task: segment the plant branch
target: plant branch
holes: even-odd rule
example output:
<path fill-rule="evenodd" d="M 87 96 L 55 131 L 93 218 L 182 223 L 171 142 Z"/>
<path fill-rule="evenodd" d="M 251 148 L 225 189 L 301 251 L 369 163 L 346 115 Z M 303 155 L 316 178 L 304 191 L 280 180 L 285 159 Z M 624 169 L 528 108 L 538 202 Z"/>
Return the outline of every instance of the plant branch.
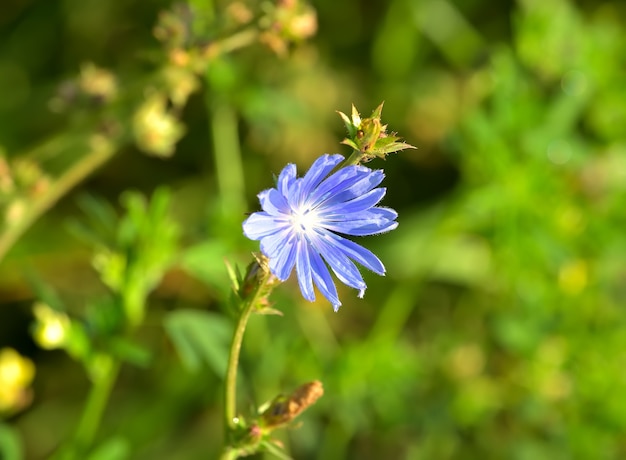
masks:
<path fill-rule="evenodd" d="M 81 451 L 88 448 L 92 443 L 97 432 L 112 389 L 119 373 L 120 362 L 111 357 L 105 368 L 99 371 L 100 375 L 97 381 L 95 381 L 91 389 L 80 421 L 75 436 L 75 441 L 77 448 Z"/>
<path fill-rule="evenodd" d="M 214 42 L 208 45 L 205 51 L 205 55 L 210 58 L 212 58 L 229 53 L 252 44 L 259 38 L 259 32 L 257 27 L 250 27 L 252 28 L 245 29 L 233 35 Z"/>
<path fill-rule="evenodd" d="M 238 455 L 238 449 L 232 445 L 233 441 L 233 434 L 238 425 L 236 404 L 237 376 L 239 358 L 245 330 L 251 314 L 265 295 L 267 295 L 267 285 L 270 281 L 271 277 L 263 277 L 255 286 L 253 291 L 248 296 L 243 299 L 238 318 L 231 343 L 224 390 L 224 447 L 221 460 L 237 459 Z"/>
<path fill-rule="evenodd" d="M 115 154 L 116 149 L 108 145 L 97 148 L 90 152 L 74 164 L 61 176 L 54 182 L 52 182 L 46 192 L 42 194 L 33 200 L 25 211 L 24 215 L 15 223 L 7 226 L 0 236 L 0 262 L 9 250 L 22 235 L 41 215 L 49 209 L 62 197 L 70 190 L 101 166 Z"/>
<path fill-rule="evenodd" d="M 244 334 L 247 323 L 255 303 L 256 302 L 250 301 L 245 303 L 237 322 L 230 349 L 225 386 L 225 406 L 224 413 L 225 429 L 231 431 L 236 425 L 235 419 L 236 415 L 236 386 L 238 363 Z"/>
<path fill-rule="evenodd" d="M 76 460 L 86 458 L 88 451 L 92 445 L 100 424 L 112 390 L 119 373 L 120 365 L 119 361 L 111 357 L 107 357 L 105 361 L 100 362 L 97 374 L 94 378 L 77 428 L 72 443 L 65 448 L 57 452 L 54 456 L 54 460 Z"/>

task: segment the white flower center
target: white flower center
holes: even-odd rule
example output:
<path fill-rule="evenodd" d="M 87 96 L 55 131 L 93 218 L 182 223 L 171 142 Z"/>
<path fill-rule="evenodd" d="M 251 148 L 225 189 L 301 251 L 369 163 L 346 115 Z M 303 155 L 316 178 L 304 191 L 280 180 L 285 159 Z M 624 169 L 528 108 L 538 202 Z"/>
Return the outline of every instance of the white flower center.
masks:
<path fill-rule="evenodd" d="M 306 232 L 310 230 L 319 224 L 317 212 L 306 209 L 302 210 L 293 210 L 291 217 L 292 223 L 294 227 L 297 231 Z"/>

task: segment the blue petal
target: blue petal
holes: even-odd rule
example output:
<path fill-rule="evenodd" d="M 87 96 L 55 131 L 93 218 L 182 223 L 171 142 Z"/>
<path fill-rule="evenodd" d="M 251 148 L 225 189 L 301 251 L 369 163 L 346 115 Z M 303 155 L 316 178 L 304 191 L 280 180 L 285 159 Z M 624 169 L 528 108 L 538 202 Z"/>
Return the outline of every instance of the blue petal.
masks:
<path fill-rule="evenodd" d="M 299 191 L 298 202 L 300 204 L 307 198 L 320 183 L 334 168 L 337 165 L 344 160 L 344 157 L 338 154 L 331 155 L 325 154 L 316 160 L 302 179 L 302 183 Z"/>
<path fill-rule="evenodd" d="M 308 246 L 307 247 L 312 270 L 312 275 L 316 285 L 320 291 L 331 303 L 336 311 L 341 305 L 335 285 L 325 264 L 319 254 Z"/>
<path fill-rule="evenodd" d="M 288 192 L 289 188 L 295 179 L 297 171 L 295 164 L 287 164 L 283 169 L 279 175 L 277 182 L 277 189 L 282 196 L 288 196 Z"/>
<path fill-rule="evenodd" d="M 326 241 L 328 239 L 324 233 L 309 236 L 312 245 L 329 265 L 339 280 L 345 284 L 361 291 L 365 291 L 366 285 L 358 269 L 352 261 L 340 250 L 335 247 L 332 241 Z"/>
<path fill-rule="evenodd" d="M 339 216 L 335 220 L 324 219 L 322 226 L 329 230 L 349 235 L 358 236 L 362 236 L 378 234 L 390 231 L 396 228 L 399 224 L 393 220 L 397 217 L 397 213 L 393 209 L 376 207 L 368 210 L 355 213 L 345 217 Z"/>
<path fill-rule="evenodd" d="M 270 259 L 269 266 L 272 273 L 282 281 L 284 281 L 289 278 L 295 264 L 297 248 L 297 239 L 292 232 L 284 231 L 261 240 L 261 251 Z"/>
<path fill-rule="evenodd" d="M 315 297 L 312 280 L 311 266 L 309 258 L 309 251 L 307 247 L 307 242 L 302 238 L 298 243 L 296 259 L 296 270 L 300 289 L 304 298 L 310 301 L 314 301 Z"/>
<path fill-rule="evenodd" d="M 328 200 L 332 200 L 332 203 L 336 202 L 334 198 L 365 178 L 366 182 L 371 174 L 371 170 L 364 167 L 352 166 L 348 166 L 341 169 L 324 180 L 311 195 L 307 200 L 307 204 L 311 207 L 320 206 Z M 340 200 L 345 201 L 350 198 Z"/>
<path fill-rule="evenodd" d="M 275 216 L 282 216 L 290 214 L 290 208 L 288 202 L 280 192 L 276 189 L 268 189 L 258 194 L 258 196 L 262 209 L 269 214 Z"/>
<path fill-rule="evenodd" d="M 325 203 L 319 214 L 322 217 L 331 216 L 335 214 L 346 216 L 348 214 L 359 212 L 373 207 L 386 195 L 386 188 L 377 188 L 349 201 L 339 202 L 329 205 Z"/>
<path fill-rule="evenodd" d="M 366 268 L 380 275 L 385 275 L 385 269 L 382 263 L 372 252 L 361 246 L 332 232 L 325 232 L 328 237 L 333 240 L 333 244 L 337 249 L 342 251 L 347 256 L 351 258 Z"/>
<path fill-rule="evenodd" d="M 272 216 L 265 212 L 255 212 L 248 217 L 242 224 L 244 235 L 250 239 L 254 240 L 258 240 L 274 234 L 284 229 L 290 225 L 287 219 L 282 219 Z"/>
<path fill-rule="evenodd" d="M 283 246 L 285 245 L 285 241 L 290 240 L 293 236 L 293 231 L 291 226 L 286 226 L 275 233 L 271 235 L 265 237 L 261 239 L 261 244 L 260 244 L 262 252 L 268 257 L 271 258 L 276 256 L 283 251 Z"/>
<path fill-rule="evenodd" d="M 382 170 L 371 170 L 362 166 L 354 166 L 361 169 L 361 173 L 358 180 L 353 180 L 345 190 L 336 193 L 332 195 L 325 204 L 329 206 L 334 204 L 348 201 L 361 196 L 373 189 L 382 182 L 385 176 Z"/>
<path fill-rule="evenodd" d="M 285 196 L 288 202 L 289 206 L 293 211 L 300 208 L 301 204 L 299 200 L 301 195 L 300 192 L 302 185 L 302 178 L 298 178 L 291 182 L 289 186 L 288 190 Z"/>

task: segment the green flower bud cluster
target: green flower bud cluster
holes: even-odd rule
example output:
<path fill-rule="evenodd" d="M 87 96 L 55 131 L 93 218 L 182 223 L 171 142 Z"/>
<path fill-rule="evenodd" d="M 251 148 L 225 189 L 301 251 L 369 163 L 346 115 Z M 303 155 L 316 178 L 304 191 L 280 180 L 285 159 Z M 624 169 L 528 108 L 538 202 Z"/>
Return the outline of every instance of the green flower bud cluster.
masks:
<path fill-rule="evenodd" d="M 353 104 L 351 118 L 342 112 L 338 112 L 345 124 L 349 136 L 340 143 L 353 147 L 357 156 L 356 161 L 350 161 L 353 163 L 360 163 L 369 161 L 375 158 L 385 159 L 388 154 L 415 147 L 402 141 L 395 132 L 387 133 L 387 125 L 382 124 L 381 119 L 382 108 L 384 103 L 381 103 L 372 113 L 370 117 L 366 118 L 362 118 Z"/>

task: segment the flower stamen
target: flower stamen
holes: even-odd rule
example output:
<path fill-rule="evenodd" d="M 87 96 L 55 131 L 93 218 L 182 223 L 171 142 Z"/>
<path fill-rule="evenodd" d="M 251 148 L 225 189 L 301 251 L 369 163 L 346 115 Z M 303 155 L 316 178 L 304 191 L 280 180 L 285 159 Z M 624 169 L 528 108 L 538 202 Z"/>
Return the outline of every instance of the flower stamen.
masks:
<path fill-rule="evenodd" d="M 306 233 L 311 230 L 317 225 L 319 225 L 319 221 L 317 213 L 308 209 L 303 211 L 301 210 L 294 210 L 291 215 L 292 224 L 293 224 L 295 230 Z"/>

